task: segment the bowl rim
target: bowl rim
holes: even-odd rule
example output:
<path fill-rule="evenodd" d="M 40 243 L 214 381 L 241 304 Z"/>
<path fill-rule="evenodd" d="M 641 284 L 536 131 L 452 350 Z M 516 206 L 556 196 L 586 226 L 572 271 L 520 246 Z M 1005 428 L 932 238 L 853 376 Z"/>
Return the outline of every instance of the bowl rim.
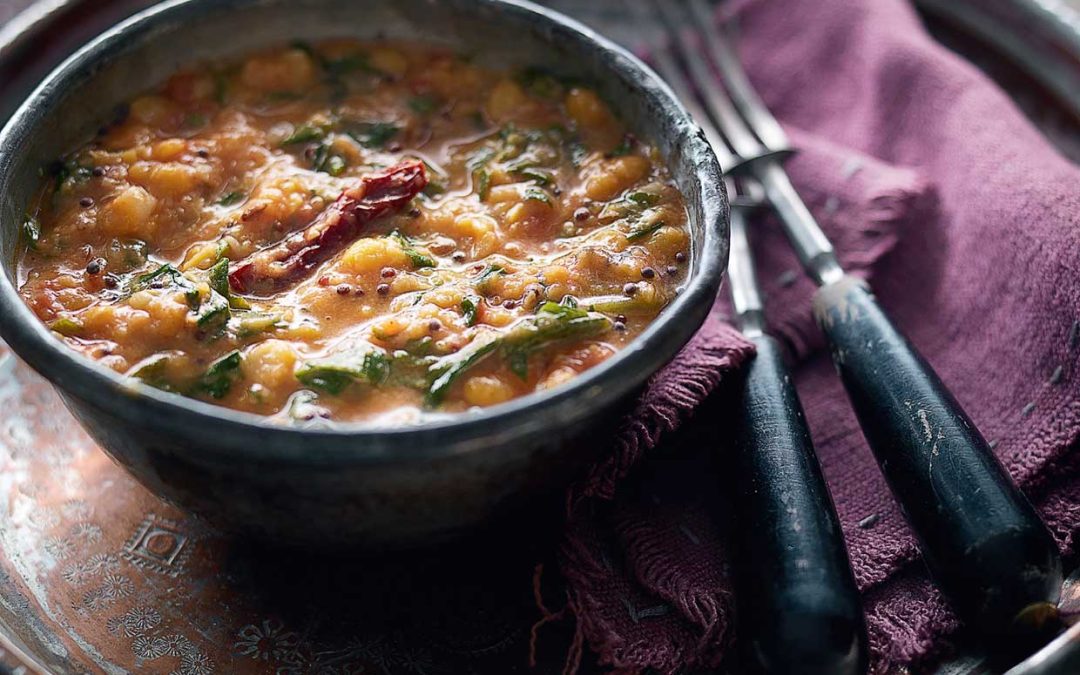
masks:
<path fill-rule="evenodd" d="M 190 452 L 269 462 L 310 464 L 399 463 L 444 457 L 490 445 L 494 428 L 514 436 L 552 432 L 537 416 L 546 411 L 547 422 L 582 419 L 626 395 L 672 359 L 690 340 L 706 317 L 719 288 L 728 258 L 728 201 L 719 164 L 700 129 L 666 83 L 631 52 L 558 11 L 523 0 L 470 0 L 470 6 L 518 14 L 518 20 L 540 22 L 576 37 L 578 48 L 606 53 L 607 66 L 631 83 L 637 95 L 653 99 L 655 113 L 667 117 L 680 136 L 672 142 L 695 168 L 691 173 L 700 197 L 702 245 L 682 291 L 643 332 L 611 358 L 549 392 L 534 392 L 482 410 L 449 414 L 399 426 L 367 422 L 337 422 L 323 426 L 289 426 L 263 416 L 165 392 L 118 373 L 62 344 L 30 310 L 6 273 L 0 275 L 0 333 L 9 346 L 62 394 L 93 406 L 121 422 L 137 422 L 192 441 Z M 222 9 L 215 0 L 169 0 L 140 11 L 97 36 L 53 69 L 25 100 L 0 131 L 0 186 L 10 180 L 10 149 L 47 114 L 63 92 L 132 39 L 174 22 Z M 12 269 L 18 262 L 0 259 L 0 269 Z M 255 4 L 261 0 L 232 0 L 231 4 Z"/>

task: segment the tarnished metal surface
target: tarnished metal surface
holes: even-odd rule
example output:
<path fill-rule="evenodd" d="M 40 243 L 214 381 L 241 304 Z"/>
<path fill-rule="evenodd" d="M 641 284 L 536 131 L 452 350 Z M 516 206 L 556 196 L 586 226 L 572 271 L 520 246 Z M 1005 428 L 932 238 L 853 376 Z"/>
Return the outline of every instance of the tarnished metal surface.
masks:
<path fill-rule="evenodd" d="M 0 585 L 0 669 L 27 668 L 22 672 L 107 673 L 493 673 L 560 672 L 566 643 L 545 633 L 537 671 L 527 668 L 529 629 L 538 616 L 531 593 L 534 566 L 552 547 L 543 540 L 483 540 L 481 547 L 412 558 L 370 560 L 263 549 L 219 537 L 194 520 L 150 495 L 92 445 L 48 386 L 0 349 Z M 74 42 L 148 0 L 89 1 L 50 0 L 45 4 L 78 6 L 59 14 L 63 24 L 40 24 L 30 65 L 40 69 Z M 1065 138 L 1077 138 L 1075 120 L 1037 95 L 1023 95 L 1021 104 L 1039 113 L 1043 127 Z M 1026 78 L 971 43 L 958 45 L 1015 90 L 1031 86 Z M 582 16 L 607 28 L 620 17 L 601 2 L 558 0 L 551 3 L 564 10 L 587 9 Z M 953 672 L 990 672 L 977 657 L 956 664 Z M 27 0 L 0 0 L 0 16 L 7 18 L 13 5 L 29 5 Z M 625 24 L 613 26 L 613 32 L 627 40 L 632 35 Z M 9 94 L 2 106 L 15 105 Z"/>
<path fill-rule="evenodd" d="M 0 389 L 0 492 L 7 503 L 0 520 L 0 605 L 12 639 L 21 642 L 52 670 L 121 672 L 139 666 L 135 659 L 164 659 L 171 650 L 188 672 L 213 672 L 206 649 L 202 646 L 204 627 L 166 625 L 162 611 L 169 612 L 166 598 L 192 597 L 186 576 L 192 551 L 206 534 L 179 521 L 183 516 L 155 501 L 103 455 L 72 420 L 50 387 L 4 351 Z M 128 641 L 127 659 L 103 653 L 101 645 L 114 646 Z"/>
<path fill-rule="evenodd" d="M 1075 0 L 1031 0 L 1024 2 L 1013 0 L 982 0 L 978 2 L 958 2 L 954 0 L 918 0 L 924 10 L 945 21 L 956 24 L 982 36 L 987 41 L 1029 70 L 1037 70 L 1045 86 L 1063 99 L 1074 109 L 1080 109 L 1080 3 Z M 1042 33 L 1035 39 L 1017 29 L 1029 26 L 1042 26 Z"/>
<path fill-rule="evenodd" d="M 501 540 L 498 545 L 396 559 L 367 560 L 340 555 L 311 556 L 307 552 L 263 549 L 223 538 L 149 494 L 98 450 L 74 422 L 50 387 L 4 352 L 0 378 L 0 496 L 0 635 L 0 662 L 13 668 L 21 663 L 12 646 L 32 655 L 50 673 L 167 673 L 206 675 L 213 673 L 417 673 L 517 672 L 526 670 L 528 631 L 536 616 L 530 584 L 539 544 Z"/>

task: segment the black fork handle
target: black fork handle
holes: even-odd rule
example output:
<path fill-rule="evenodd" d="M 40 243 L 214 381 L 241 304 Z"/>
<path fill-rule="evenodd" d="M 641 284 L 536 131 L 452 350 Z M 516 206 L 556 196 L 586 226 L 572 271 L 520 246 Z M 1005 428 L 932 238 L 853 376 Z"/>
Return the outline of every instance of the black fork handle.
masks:
<path fill-rule="evenodd" d="M 747 370 L 733 465 L 738 542 L 739 633 L 746 658 L 760 671 L 777 674 L 857 675 L 867 668 L 867 641 L 861 604 L 846 552 L 839 521 L 816 458 L 800 403 L 776 341 L 765 334 L 753 338 L 758 354 Z"/>
<path fill-rule="evenodd" d="M 828 339 L 833 359 L 868 442 L 889 485 L 919 541 L 921 552 L 932 576 L 963 618 L 980 630 L 993 635 L 1014 636 L 1019 631 L 1040 629 L 1041 620 L 1052 614 L 1062 586 L 1061 562 L 1056 544 L 1029 501 L 1013 483 L 974 424 L 928 364 L 890 322 L 863 281 L 847 276 L 818 290 L 814 300 L 814 315 Z"/>

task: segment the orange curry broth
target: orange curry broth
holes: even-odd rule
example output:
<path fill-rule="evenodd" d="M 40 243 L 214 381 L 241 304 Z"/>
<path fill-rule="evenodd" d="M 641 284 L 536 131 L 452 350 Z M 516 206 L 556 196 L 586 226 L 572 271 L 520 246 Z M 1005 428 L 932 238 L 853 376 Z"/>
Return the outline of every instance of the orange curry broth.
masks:
<path fill-rule="evenodd" d="M 265 51 L 243 61 L 209 65 L 174 75 L 160 90 L 133 100 L 117 121 L 45 171 L 42 188 L 23 228 L 27 246 L 20 268 L 21 295 L 37 316 L 71 347 L 109 367 L 164 389 L 287 421 L 322 419 L 403 423 L 431 414 L 491 405 L 560 384 L 604 360 L 635 337 L 675 295 L 685 273 L 689 244 L 685 208 L 653 148 L 625 133 L 616 116 L 589 87 L 534 70 L 498 73 L 450 53 L 412 45 L 337 41 Z M 427 183 L 422 192 L 362 225 L 353 237 L 320 251 L 323 260 L 262 294 L 243 294 L 227 277 L 253 255 L 324 219 L 341 193 L 390 168 L 417 159 Z"/>

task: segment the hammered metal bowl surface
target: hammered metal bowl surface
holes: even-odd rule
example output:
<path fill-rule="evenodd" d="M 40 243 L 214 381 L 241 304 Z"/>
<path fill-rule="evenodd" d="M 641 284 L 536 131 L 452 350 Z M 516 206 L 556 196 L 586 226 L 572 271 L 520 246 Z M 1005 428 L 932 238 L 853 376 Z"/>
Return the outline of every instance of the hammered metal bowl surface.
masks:
<path fill-rule="evenodd" d="M 517 0 L 385 0 L 354 3 L 337 0 L 171 0 L 136 15 L 93 41 L 56 69 L 16 112 L 0 135 L 0 331 L 17 354 L 53 383 L 75 415 L 102 447 L 152 491 L 229 529 L 276 541 L 379 547 L 417 545 L 453 536 L 566 484 L 598 449 L 620 410 L 646 380 L 687 342 L 711 308 L 727 259 L 727 205 L 717 162 L 699 131 L 666 86 L 631 54 L 557 13 Z M 52 337 L 17 296 L 14 285 L 17 233 L 43 165 L 93 133 L 121 102 L 156 84 L 185 64 L 243 53 L 261 46 L 346 35 L 358 38 L 408 38 L 468 51 L 480 62 L 506 67 L 540 65 L 593 83 L 635 133 L 654 141 L 687 202 L 693 242 L 692 266 L 683 290 L 647 330 L 624 350 L 567 385 L 487 409 L 397 428 L 344 423 L 315 428 L 290 427 L 136 384 L 76 354 Z"/>
<path fill-rule="evenodd" d="M 551 561 L 552 542 L 542 533 L 484 535 L 467 549 L 472 562 L 462 563 L 463 553 L 441 553 L 425 565 L 394 560 L 382 563 L 252 547 L 214 532 L 181 510 L 162 503 L 106 457 L 69 416 L 50 386 L 9 355 L 0 357 L 0 543 L 0 672 L 81 673 L 386 673 L 561 673 L 574 632 L 568 622 L 551 622 L 539 632 L 537 667 L 528 668 L 530 628 L 541 616 L 532 595 L 536 564 Z M 0 47 L 0 119 L 20 102 L 32 85 L 78 44 L 151 0 L 46 0 L 38 6 L 51 10 L 45 20 L 18 25 Z M 939 36 L 992 73 L 1046 131 L 1057 139 L 1080 139 L 1077 114 L 1044 97 L 1028 73 L 1008 62 L 990 39 L 946 31 L 938 23 Z M 619 0 L 551 0 L 553 5 L 632 45 L 636 33 Z M 962 641 L 939 675 L 999 674 L 1002 668 L 984 663 L 978 642 Z M 666 454 L 712 446 L 708 421 L 688 426 L 684 440 L 665 443 Z M 550 611 L 562 607 L 557 579 L 546 569 L 538 583 Z M 954 0 L 972 11 L 1025 0 Z M 1080 585 L 1067 592 L 1075 615 L 1080 607 Z M 1032 40 L 1045 45 L 1037 26 L 1027 26 Z M 586 658 L 582 674 L 598 672 Z M 0 0 L 24 6 L 31 0 Z M 1060 4 L 1060 0 L 1040 0 L 1039 5 Z"/>

